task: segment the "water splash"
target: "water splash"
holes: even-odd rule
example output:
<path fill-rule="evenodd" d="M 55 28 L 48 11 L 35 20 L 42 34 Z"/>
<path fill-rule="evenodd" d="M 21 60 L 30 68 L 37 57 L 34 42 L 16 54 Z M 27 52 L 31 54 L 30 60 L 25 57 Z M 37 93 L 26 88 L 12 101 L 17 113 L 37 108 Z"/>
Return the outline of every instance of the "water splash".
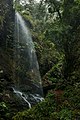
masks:
<path fill-rule="evenodd" d="M 32 106 L 33 105 L 31 105 L 34 100 L 36 103 L 40 102 L 44 100 L 45 99 L 38 94 L 33 94 L 35 95 L 31 94 L 27 94 L 27 95 L 13 88 L 12 88 L 14 93 L 19 97 L 23 99 L 28 105 L 30 109 Z"/>
<path fill-rule="evenodd" d="M 45 100 L 43 99 L 45 98 L 43 98 L 38 94 L 35 95 L 31 94 L 30 95 L 38 102 Z"/>
<path fill-rule="evenodd" d="M 18 90 L 16 92 L 14 89 L 14 92 L 22 97 L 24 101 L 28 103 L 30 109 L 30 106 L 31 108 L 30 101 L 27 101 L 27 97 L 26 99 L 22 94 L 24 93 L 26 95 L 28 94 L 30 98 L 30 99 L 34 99 L 36 103 L 43 100 L 43 92 L 42 88 L 41 79 L 40 75 L 38 62 L 37 59 L 35 50 L 33 41 L 32 40 L 31 34 L 27 26 L 27 22 L 26 24 L 25 22 L 21 15 L 17 12 L 15 14 L 15 33 L 14 37 L 15 39 L 15 43 L 14 58 L 15 58 L 14 67 L 15 71 L 14 72 L 14 76 L 15 82 L 14 80 L 15 85 Z M 19 92 L 20 91 L 22 92 Z"/>
<path fill-rule="evenodd" d="M 21 92 L 17 90 L 16 91 L 13 87 L 14 94 L 15 93 L 19 96 L 28 104 L 29 108 L 31 108 L 31 105 L 28 101 L 26 95 L 25 95 Z"/>

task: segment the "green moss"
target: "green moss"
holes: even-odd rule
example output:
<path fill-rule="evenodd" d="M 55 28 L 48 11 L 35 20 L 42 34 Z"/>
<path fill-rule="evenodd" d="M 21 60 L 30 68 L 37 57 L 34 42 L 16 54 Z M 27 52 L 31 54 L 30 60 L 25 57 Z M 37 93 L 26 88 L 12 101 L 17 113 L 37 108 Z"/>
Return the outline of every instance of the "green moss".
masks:
<path fill-rule="evenodd" d="M 14 115 L 13 120 L 24 120 L 22 119 L 27 120 L 27 119 L 30 120 L 48 120 L 51 113 L 52 112 L 56 111 L 55 110 L 55 107 L 54 106 L 56 105 L 54 101 L 51 101 L 46 99 L 46 100 L 40 103 L 31 109 L 27 111 L 21 112 L 19 112 L 15 117 Z"/>

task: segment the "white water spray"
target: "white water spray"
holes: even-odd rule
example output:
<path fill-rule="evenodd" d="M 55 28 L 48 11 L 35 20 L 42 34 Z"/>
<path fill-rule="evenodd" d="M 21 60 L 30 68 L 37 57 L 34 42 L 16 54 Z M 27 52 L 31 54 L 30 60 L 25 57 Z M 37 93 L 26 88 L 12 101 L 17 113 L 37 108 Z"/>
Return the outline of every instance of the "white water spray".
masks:
<path fill-rule="evenodd" d="M 14 93 L 15 93 L 19 96 L 28 104 L 29 108 L 31 108 L 31 104 L 29 103 L 26 96 L 25 95 L 24 96 L 22 92 L 18 91 L 13 88 Z"/>

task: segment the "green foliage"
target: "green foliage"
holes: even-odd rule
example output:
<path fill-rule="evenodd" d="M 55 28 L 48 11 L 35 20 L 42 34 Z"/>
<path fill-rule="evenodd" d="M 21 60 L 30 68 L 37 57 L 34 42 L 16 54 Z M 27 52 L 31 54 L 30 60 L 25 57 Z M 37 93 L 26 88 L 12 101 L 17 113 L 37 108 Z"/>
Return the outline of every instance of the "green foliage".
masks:
<path fill-rule="evenodd" d="M 20 4 L 15 4 L 15 9 L 20 12 L 23 10 L 23 6 L 19 5 Z"/>
<path fill-rule="evenodd" d="M 60 114 L 60 120 L 64 120 L 62 119 L 67 120 L 71 120 L 72 116 L 71 115 L 71 110 L 68 110 L 67 108 L 62 110 L 61 110 L 59 114 Z"/>
<path fill-rule="evenodd" d="M 43 86 L 45 86 L 52 85 L 52 84 L 56 87 L 53 89 L 59 89 L 63 88 L 64 84 L 63 86 L 64 77 L 62 73 L 63 69 L 62 66 L 63 68 L 63 62 L 64 56 L 62 55 L 57 59 L 59 59 L 57 63 L 54 63 L 54 66 L 44 75 L 42 80 L 43 82 Z"/>
<path fill-rule="evenodd" d="M 64 96 L 67 100 L 68 97 L 68 100 L 72 107 L 73 105 L 73 108 L 77 108 L 77 110 L 80 106 L 80 83 L 75 83 L 74 86 L 70 86 L 68 85 L 65 91 Z"/>
<path fill-rule="evenodd" d="M 3 102 L 1 102 L 0 105 L 0 110 L 4 111 L 7 110 L 7 107 L 5 103 Z"/>
<path fill-rule="evenodd" d="M 38 58 L 40 67 L 40 71 L 42 76 L 46 74 L 53 66 L 54 64 L 55 66 L 56 62 L 57 64 L 60 59 L 60 55 L 61 55 L 57 50 L 54 44 L 55 43 L 50 42 L 52 41 L 46 40 L 48 41 L 44 40 L 40 40 L 38 43 L 38 41 L 34 42 L 36 50 L 36 51 Z"/>
<path fill-rule="evenodd" d="M 47 98 L 46 100 L 41 103 L 40 103 L 36 106 L 31 109 L 32 110 L 25 111 L 21 113 L 18 113 L 14 118 L 13 116 L 13 120 L 18 120 L 18 119 L 22 120 L 25 119 L 23 120 L 29 119 L 34 120 L 32 119 L 37 120 L 37 119 L 39 120 L 43 119 L 41 120 L 48 120 L 51 113 L 52 112 L 55 110 L 54 106 L 56 106 L 55 102 L 50 100 L 48 102 Z"/>
<path fill-rule="evenodd" d="M 40 67 L 40 71 L 42 76 L 43 84 L 45 87 L 46 83 L 50 83 L 51 85 L 55 84 L 55 88 L 51 90 L 44 101 L 35 106 L 31 109 L 21 112 L 19 112 L 15 117 L 14 115 L 13 120 L 66 120 L 72 120 L 77 119 L 77 116 L 80 116 L 80 81 L 80 66 L 79 68 L 80 60 L 80 0 L 59 0 L 61 1 L 53 0 L 55 1 L 49 0 L 45 0 L 45 2 L 36 3 L 33 1 L 29 1 L 29 4 L 21 5 L 19 0 L 18 0 L 16 6 L 15 5 L 16 10 L 20 12 L 26 22 L 27 22 L 32 26 L 31 29 L 33 39 L 37 54 Z M 8 4 L 7 5 L 5 0 L 1 0 L 0 8 L 1 12 L 0 19 L 0 31 L 2 34 L 0 43 L 5 47 L 8 49 L 4 53 L 1 49 L 0 59 L 2 62 L 2 58 L 4 59 L 3 64 L 3 66 L 6 72 L 7 73 L 11 74 L 15 64 L 15 63 L 12 59 L 12 54 L 14 51 L 12 48 L 13 43 L 12 38 L 12 32 L 13 24 L 10 20 L 8 23 L 8 21 L 12 14 L 11 12 L 12 6 Z M 25 77 L 26 76 L 31 77 L 28 72 L 27 74 L 25 69 L 28 69 L 28 64 L 26 68 L 27 60 L 24 64 L 24 66 L 22 66 L 22 60 L 25 61 L 26 57 L 24 56 L 22 52 L 21 55 L 22 59 L 18 61 L 20 61 L 20 67 L 16 67 L 16 71 L 21 79 Z M 1 102 L 0 105 L 0 111 L 2 114 L 0 117 L 0 119 L 11 119 L 11 112 L 5 102 Z M 58 95 L 53 91 L 55 90 L 59 91 L 57 90 L 64 88 L 63 95 Z M 0 92 L 2 92 L 5 87 L 0 81 Z M 5 32 L 3 35 L 4 28 L 6 24 L 6 27 Z M 24 46 L 26 45 L 20 45 L 22 46 L 20 47 Z M 18 101 L 16 97 L 16 101 Z M 13 62 L 14 64 L 12 67 Z M 5 34 L 5 38 L 3 36 L 4 36 Z M 7 65 L 4 64 L 7 63 Z M 12 78 L 12 76 L 9 77 Z"/>
<path fill-rule="evenodd" d="M 53 112 L 51 115 L 51 120 L 53 119 L 56 120 L 60 119 L 61 120 L 71 120 L 72 118 L 72 111 L 66 108 L 64 109 L 63 109 L 59 112 Z"/>
<path fill-rule="evenodd" d="M 34 24 L 34 23 L 31 15 L 29 11 L 25 11 L 21 12 L 21 14 L 23 17 L 28 26 L 32 25 L 31 26 L 35 25 Z M 30 25 L 29 25 L 29 24 L 30 24 Z"/>
<path fill-rule="evenodd" d="M 5 102 L 0 102 L 0 116 L 1 118 L 5 118 L 7 114 L 9 111 L 7 106 Z"/>

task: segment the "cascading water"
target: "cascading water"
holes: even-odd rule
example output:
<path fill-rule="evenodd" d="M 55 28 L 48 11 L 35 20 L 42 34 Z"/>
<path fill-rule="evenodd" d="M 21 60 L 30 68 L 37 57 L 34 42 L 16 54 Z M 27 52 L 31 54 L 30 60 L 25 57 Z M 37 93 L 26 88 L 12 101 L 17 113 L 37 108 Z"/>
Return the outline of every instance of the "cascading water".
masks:
<path fill-rule="evenodd" d="M 39 67 L 36 55 L 34 46 L 31 35 L 27 26 L 27 22 L 26 24 L 25 22 L 21 15 L 17 12 L 16 11 L 15 18 L 15 45 L 14 56 L 15 60 L 14 65 L 14 70 L 15 68 L 14 74 L 15 78 L 14 76 L 15 82 L 14 80 L 15 86 L 13 89 L 14 93 L 20 97 L 22 97 L 23 101 L 24 100 L 28 105 L 30 109 L 32 105 L 43 100 L 43 92 L 41 83 L 41 79 L 39 71 Z"/>

